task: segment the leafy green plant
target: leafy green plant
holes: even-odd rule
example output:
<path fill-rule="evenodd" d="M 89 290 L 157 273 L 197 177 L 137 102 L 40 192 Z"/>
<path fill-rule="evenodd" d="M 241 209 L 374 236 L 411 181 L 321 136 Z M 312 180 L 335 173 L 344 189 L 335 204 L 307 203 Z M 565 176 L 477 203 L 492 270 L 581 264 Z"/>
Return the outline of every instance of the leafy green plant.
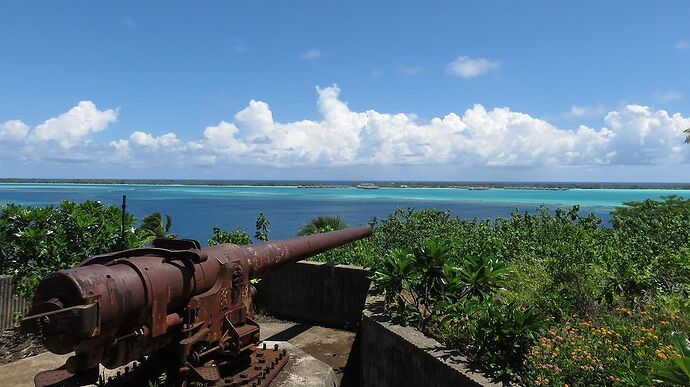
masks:
<path fill-rule="evenodd" d="M 149 243 L 158 238 L 175 238 L 176 234 L 170 234 L 169 231 L 172 226 L 172 219 L 170 215 L 166 214 L 165 217 L 165 222 L 163 222 L 163 216 L 158 212 L 154 212 L 144 217 L 141 224 L 137 229 L 137 232 Z"/>
<path fill-rule="evenodd" d="M 383 294 L 387 302 L 392 302 L 394 298 L 398 296 L 405 288 L 409 287 L 409 283 L 413 268 L 414 255 L 408 251 L 403 249 L 396 249 L 384 257 L 380 263 L 380 266 L 375 269 L 372 279 L 376 286 Z"/>
<path fill-rule="evenodd" d="M 62 201 L 59 206 L 35 207 L 25 207 L 13 204 L 0 205 L 0 267 L 3 274 L 12 275 L 17 283 L 18 292 L 23 295 L 30 296 L 40 280 L 46 275 L 57 270 L 68 268 L 90 256 L 117 250 L 121 247 L 121 225 L 122 215 L 119 207 L 94 201 L 87 201 L 80 203 Z M 135 232 L 135 217 L 126 213 L 125 220 L 125 247 L 138 247 L 146 243 L 141 235 Z"/>
<path fill-rule="evenodd" d="M 241 245 L 245 245 L 252 244 L 252 240 L 246 232 L 239 228 L 229 232 L 223 230 L 217 227 L 212 227 L 213 234 L 208 241 L 208 245 L 211 246 L 225 243 L 229 243 Z M 259 213 L 256 222 L 256 228 L 255 237 L 257 241 L 261 242 L 268 241 L 269 235 L 268 237 L 270 223 L 263 213 Z"/>
<path fill-rule="evenodd" d="M 500 375 L 513 375 L 520 369 L 530 347 L 535 343 L 538 330 L 543 326 L 544 321 L 540 314 L 532 308 L 522 309 L 518 308 L 513 304 L 503 304 L 499 302 L 490 301 L 485 304 L 484 310 L 477 314 L 473 334 L 475 339 L 467 346 L 470 355 L 490 370 Z"/>
<path fill-rule="evenodd" d="M 259 213 L 256 222 L 256 227 L 255 238 L 259 241 L 264 242 L 269 240 L 269 230 L 270 222 L 263 213 Z"/>
<path fill-rule="evenodd" d="M 564 358 L 560 364 L 543 363 L 573 371 L 568 378 L 532 372 L 530 363 L 521 362 L 528 350 L 538 348 L 537 338 L 540 324 L 550 330 L 566 321 L 590 321 L 625 332 L 631 337 L 649 327 L 646 319 L 621 319 L 618 307 L 642 313 L 655 310 L 657 315 L 675 317 L 659 321 L 659 339 L 645 338 L 659 344 L 671 325 L 685 333 L 690 332 L 690 201 L 669 196 L 663 200 L 632 203 L 613 212 L 612 227 L 602 227 L 602 221 L 593 215 L 581 213 L 579 207 L 551 211 L 542 206 L 535 212 L 513 213 L 510 218 L 499 218 L 492 222 L 452 218 L 447 212 L 400 210 L 380 222 L 371 238 L 357 247 L 358 256 L 346 252 L 335 257 L 340 263 L 365 262 L 374 269 L 374 283 L 382 289 L 389 314 L 401 323 L 417 327 L 450 346 L 461 350 L 496 374 L 542 375 L 541 383 L 568 380 L 571 385 L 624 383 L 643 385 L 651 383 L 650 364 L 658 358 L 654 350 L 659 349 L 660 356 L 669 356 L 668 348 L 653 347 L 649 356 L 648 347 L 618 363 L 603 363 L 608 370 L 605 382 L 571 367 L 572 359 Z M 422 254 L 414 248 L 419 240 L 440 238 L 445 240 L 449 248 L 441 277 L 433 254 Z M 574 339 L 574 343 L 594 354 L 592 347 L 607 348 L 604 341 Z M 427 277 L 434 273 L 442 281 L 428 281 L 422 286 L 419 262 L 424 262 Z M 431 296 L 424 296 L 426 289 L 445 289 Z"/>
<path fill-rule="evenodd" d="M 673 364 L 668 366 L 658 365 L 655 368 L 655 373 L 654 378 L 659 381 L 668 383 L 679 386 L 686 386 L 690 385 L 690 341 L 684 336 L 675 331 L 672 335 L 673 346 L 678 353 L 679 354 L 672 359 Z"/>
<path fill-rule="evenodd" d="M 212 228 L 213 233 L 212 237 L 208 241 L 208 245 L 212 246 L 225 243 L 230 243 L 240 245 L 244 245 L 253 244 L 248 234 L 244 231 L 238 228 L 230 232 L 224 231 L 217 227 Z"/>
<path fill-rule="evenodd" d="M 503 285 L 508 277 L 508 271 L 506 263 L 494 257 L 467 257 L 464 265 L 459 268 L 457 282 L 461 284 L 463 288 L 461 294 L 462 297 L 476 297 L 484 299 L 489 297 L 502 288 Z"/>

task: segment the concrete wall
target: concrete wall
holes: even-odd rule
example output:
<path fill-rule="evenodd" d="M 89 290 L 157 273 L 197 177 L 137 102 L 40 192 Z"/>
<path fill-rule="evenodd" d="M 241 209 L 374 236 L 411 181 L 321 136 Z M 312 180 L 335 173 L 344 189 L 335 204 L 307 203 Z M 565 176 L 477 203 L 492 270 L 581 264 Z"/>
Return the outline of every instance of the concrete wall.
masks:
<path fill-rule="evenodd" d="M 452 351 L 446 349 L 438 342 L 411 328 L 392 324 L 388 320 L 382 313 L 382 300 L 374 296 L 369 296 L 365 306 L 360 334 L 361 358 L 360 378 L 361 386 L 499 386 L 478 373 L 471 371 L 467 366 L 465 359 Z"/>
<path fill-rule="evenodd" d="M 468 367 L 464 358 L 452 351 L 446 349 L 438 342 L 411 328 L 391 324 L 382 312 L 382 301 L 374 295 L 368 295 L 370 284 L 368 271 L 357 267 L 309 262 L 301 262 L 283 266 L 265 275 L 257 286 L 258 293 L 255 300 L 258 307 L 278 317 L 358 331 L 341 385 L 387 386 L 499 386 Z"/>
<path fill-rule="evenodd" d="M 368 271 L 359 267 L 312 262 L 300 262 L 292 264 L 287 264 L 266 274 L 256 286 L 258 291 L 255 301 L 258 308 L 263 309 L 277 317 L 313 323 L 326 326 L 355 330 L 360 324 L 362 311 L 370 283 Z"/>

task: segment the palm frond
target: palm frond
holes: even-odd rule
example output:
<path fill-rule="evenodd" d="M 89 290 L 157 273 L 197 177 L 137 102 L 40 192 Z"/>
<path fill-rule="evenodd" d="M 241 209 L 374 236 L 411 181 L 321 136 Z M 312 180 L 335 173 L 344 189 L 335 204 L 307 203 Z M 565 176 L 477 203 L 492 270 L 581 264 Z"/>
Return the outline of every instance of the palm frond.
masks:
<path fill-rule="evenodd" d="M 300 228 L 297 235 L 302 236 L 332 231 L 340 230 L 348 227 L 344 220 L 339 216 L 319 216 L 312 219 Z"/>

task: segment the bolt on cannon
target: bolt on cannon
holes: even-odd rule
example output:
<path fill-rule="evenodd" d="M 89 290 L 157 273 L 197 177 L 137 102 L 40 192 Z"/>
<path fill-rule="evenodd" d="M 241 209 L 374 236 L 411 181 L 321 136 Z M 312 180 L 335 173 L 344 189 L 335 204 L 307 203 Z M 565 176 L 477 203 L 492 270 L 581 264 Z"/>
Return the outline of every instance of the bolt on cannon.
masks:
<path fill-rule="evenodd" d="M 371 235 L 371 225 L 280 241 L 274 241 L 253 245 L 223 244 L 202 249 L 196 240 L 156 239 L 152 246 L 91 257 L 74 268 L 52 273 L 39 284 L 30 314 L 21 321 L 21 330 L 41 335 L 47 349 L 58 354 L 74 353 L 61 368 L 38 373 L 34 379 L 36 386 L 81 385 L 96 383 L 99 377 L 99 364 L 112 369 L 146 358 L 147 362 L 155 360 L 165 367 L 168 378 L 183 386 L 195 381 L 204 385 L 268 385 L 287 361 L 288 354 L 276 348 L 259 347 L 259 326 L 254 320 L 253 296 L 257 293 L 250 281 L 284 263 L 295 262 Z"/>

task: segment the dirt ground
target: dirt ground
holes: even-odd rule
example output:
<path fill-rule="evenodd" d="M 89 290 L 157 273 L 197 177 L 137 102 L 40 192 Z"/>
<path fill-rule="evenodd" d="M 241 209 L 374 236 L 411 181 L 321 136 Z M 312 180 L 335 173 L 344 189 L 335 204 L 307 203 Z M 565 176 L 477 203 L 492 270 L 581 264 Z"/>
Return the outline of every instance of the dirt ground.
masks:
<path fill-rule="evenodd" d="M 0 332 L 0 364 L 6 364 L 21 359 L 39 354 L 46 351 L 46 350 L 41 343 L 39 338 L 33 335 L 22 335 L 15 329 L 8 329 Z"/>

